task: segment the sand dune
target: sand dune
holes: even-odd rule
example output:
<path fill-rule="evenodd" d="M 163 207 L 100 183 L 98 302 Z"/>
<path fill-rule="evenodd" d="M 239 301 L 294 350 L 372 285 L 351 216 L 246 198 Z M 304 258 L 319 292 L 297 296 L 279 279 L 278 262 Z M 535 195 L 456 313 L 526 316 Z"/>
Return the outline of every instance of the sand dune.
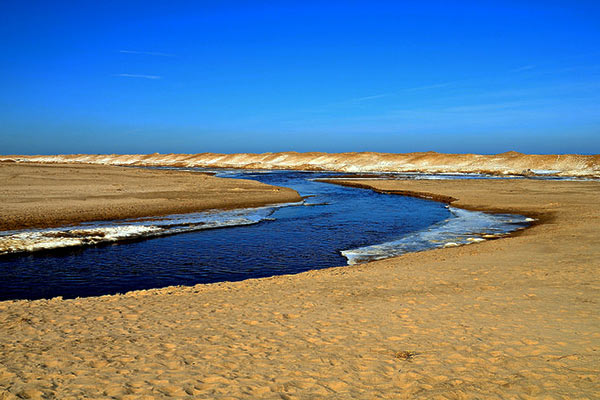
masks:
<path fill-rule="evenodd" d="M 0 302 L 0 399 L 31 398 L 103 398 L 126 399 L 176 398 L 227 399 L 351 399 L 600 398 L 600 321 L 598 310 L 600 283 L 597 269 L 600 261 L 600 182 L 560 182 L 527 180 L 469 181 L 359 181 L 379 190 L 423 192 L 457 199 L 453 205 L 484 210 L 499 210 L 537 217 L 543 222 L 513 237 L 460 247 L 428 251 L 366 264 L 263 279 L 133 292 L 122 295 L 80 299 Z"/>
<path fill-rule="evenodd" d="M 283 152 L 281 153 L 247 154 L 217 154 L 213 153 L 185 154 L 111 155 L 65 155 L 43 156 L 0 156 L 0 160 L 10 161 L 63 162 L 124 165 L 153 165 L 187 167 L 219 167 L 236 168 L 321 170 L 355 172 L 412 172 L 416 171 L 431 173 L 488 173 L 504 175 L 509 174 L 525 175 L 534 174 L 552 174 L 570 176 L 600 176 L 600 155 L 532 155 L 510 152 L 494 155 L 460 154 L 445 154 L 433 152 L 399 154 L 366 152 L 354 153 L 327 153 L 313 152 L 309 153 Z"/>

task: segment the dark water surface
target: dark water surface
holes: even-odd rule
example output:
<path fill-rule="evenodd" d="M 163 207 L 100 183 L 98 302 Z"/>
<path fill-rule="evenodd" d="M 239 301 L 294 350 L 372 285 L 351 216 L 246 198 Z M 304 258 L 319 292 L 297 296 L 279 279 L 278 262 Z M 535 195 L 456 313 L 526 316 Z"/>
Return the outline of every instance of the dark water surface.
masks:
<path fill-rule="evenodd" d="M 268 219 L 254 225 L 230 227 L 192 232 L 132 242 L 62 249 L 0 257 L 0 300 L 48 298 L 58 296 L 69 298 L 119 293 L 133 290 L 252 278 L 301 272 L 306 270 L 345 265 L 347 261 L 340 251 L 389 241 L 439 222 L 451 216 L 449 210 L 441 203 L 407 197 L 374 193 L 369 190 L 349 188 L 311 181 L 326 174 L 291 171 L 273 171 L 257 173 L 234 171 L 221 171 L 218 175 L 259 180 L 266 183 L 294 188 L 303 196 L 314 195 L 306 200 L 306 204 L 322 204 L 313 206 L 303 205 L 274 209 Z"/>

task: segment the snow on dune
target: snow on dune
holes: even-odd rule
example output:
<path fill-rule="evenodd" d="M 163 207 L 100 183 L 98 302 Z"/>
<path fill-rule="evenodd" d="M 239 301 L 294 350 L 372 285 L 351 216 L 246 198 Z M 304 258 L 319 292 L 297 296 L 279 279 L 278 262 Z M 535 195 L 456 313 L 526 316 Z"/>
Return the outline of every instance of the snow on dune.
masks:
<path fill-rule="evenodd" d="M 236 168 L 322 170 L 352 172 L 413 172 L 436 173 L 487 173 L 499 175 L 537 175 L 539 171 L 546 175 L 600 177 L 600 155 L 533 155 L 511 152 L 492 155 L 462 154 L 447 154 L 432 152 L 410 153 L 400 154 L 367 152 L 341 153 L 313 153 L 282 152 L 257 154 L 248 153 L 230 154 L 203 153 L 195 154 L 183 154 L 97 155 L 76 154 L 72 155 L 0 156 L 0 161 L 60 163 L 84 163 L 117 165 Z"/>

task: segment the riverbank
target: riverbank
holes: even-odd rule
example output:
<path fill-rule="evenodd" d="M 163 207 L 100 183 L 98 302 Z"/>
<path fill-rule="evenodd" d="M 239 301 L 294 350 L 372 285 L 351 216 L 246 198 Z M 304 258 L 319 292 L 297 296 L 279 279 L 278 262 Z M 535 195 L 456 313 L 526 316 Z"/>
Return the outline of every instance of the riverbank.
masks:
<path fill-rule="evenodd" d="M 83 222 L 157 216 L 195 212 L 210 209 L 227 209 L 260 206 L 268 204 L 302 201 L 298 193 L 291 189 L 266 185 L 255 181 L 236 179 L 224 179 L 196 172 L 131 168 L 101 165 L 65 164 L 0 163 L 0 181 L 4 183 L 0 188 L 0 230 L 53 227 Z"/>
<path fill-rule="evenodd" d="M 599 396 L 600 320 L 598 316 L 600 247 L 600 182 L 565 182 L 526 180 L 394 181 L 362 181 L 358 183 L 383 191 L 401 190 L 455 198 L 454 206 L 480 210 L 510 212 L 538 217 L 543 222 L 516 236 L 455 248 L 439 249 L 351 267 L 341 267 L 262 279 L 133 292 L 122 295 L 69 300 L 11 301 L 0 303 L 0 392 L 5 398 L 54 396 L 59 398 L 108 397 L 127 399 L 172 397 L 209 398 L 537 398 L 544 397 L 593 398 Z"/>

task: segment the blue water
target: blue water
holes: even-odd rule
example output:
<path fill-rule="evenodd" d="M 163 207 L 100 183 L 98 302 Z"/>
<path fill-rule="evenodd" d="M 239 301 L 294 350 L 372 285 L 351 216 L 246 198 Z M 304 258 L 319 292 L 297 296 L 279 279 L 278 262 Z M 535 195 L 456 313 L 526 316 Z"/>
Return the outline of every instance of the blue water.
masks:
<path fill-rule="evenodd" d="M 394 195 L 376 193 L 370 190 L 351 188 L 313 181 L 318 178 L 331 177 L 331 173 L 283 171 L 248 172 L 232 170 L 220 170 L 218 176 L 258 180 L 273 185 L 291 187 L 306 197 L 305 204 L 252 211 L 252 217 L 261 216 L 248 225 L 195 231 L 140 240 L 0 256 L 0 300 L 49 298 L 57 296 L 69 298 L 121 293 L 133 290 L 236 280 L 302 272 L 307 270 L 346 265 L 349 259 L 360 262 L 443 245 L 437 238 L 444 235 L 460 243 L 466 243 L 472 228 L 465 228 L 465 220 L 480 233 L 503 233 L 523 226 L 523 220 L 513 220 L 511 216 L 493 217 L 466 212 L 458 213 L 437 202 Z M 342 256 L 342 250 L 348 255 L 348 259 Z"/>
<path fill-rule="evenodd" d="M 310 196 L 305 203 L 324 205 L 306 206 L 293 206 L 275 209 L 269 219 L 254 225 L 205 230 L 131 242 L 4 256 L 0 258 L 0 300 L 48 298 L 58 296 L 69 298 L 119 293 L 133 290 L 252 278 L 301 272 L 311 269 L 345 265 L 347 261 L 339 251 L 392 240 L 405 233 L 425 228 L 448 217 L 450 212 L 440 203 L 407 197 L 382 194 L 363 189 L 347 188 L 310 180 L 326 175 L 319 173 L 276 171 L 255 174 L 223 170 L 220 175 L 259 180 L 266 183 L 294 188 L 303 196 Z"/>

